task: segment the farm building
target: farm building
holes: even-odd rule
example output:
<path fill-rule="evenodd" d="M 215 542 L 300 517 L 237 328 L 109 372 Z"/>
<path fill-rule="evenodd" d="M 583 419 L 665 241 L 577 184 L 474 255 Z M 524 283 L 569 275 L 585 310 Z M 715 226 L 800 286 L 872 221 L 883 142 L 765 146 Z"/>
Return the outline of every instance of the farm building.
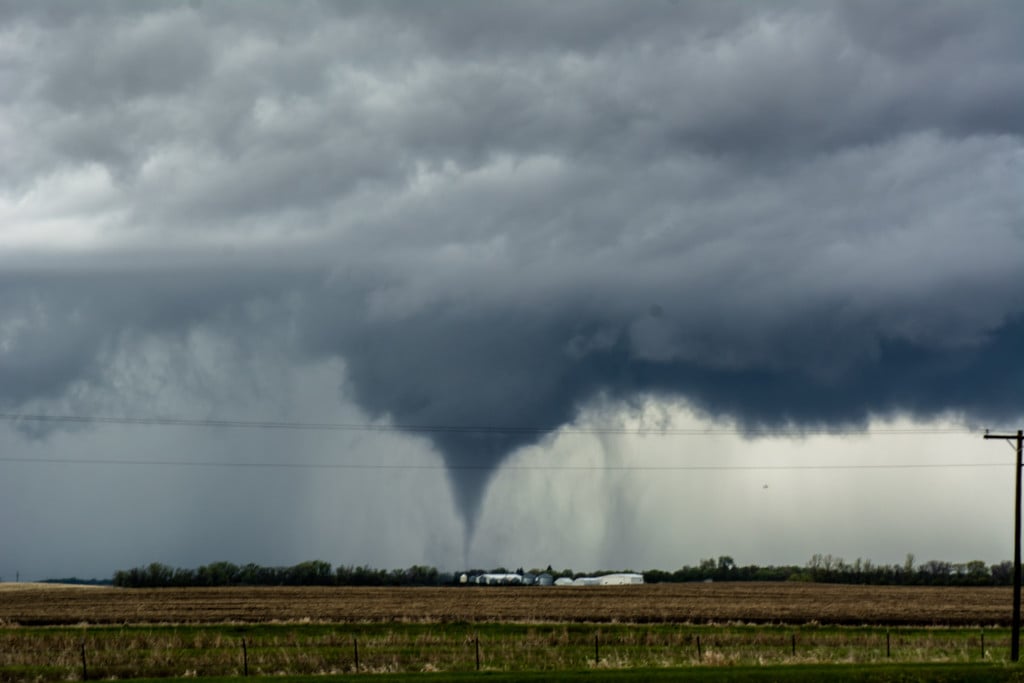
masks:
<path fill-rule="evenodd" d="M 593 577 L 579 577 L 572 581 L 572 585 L 581 586 L 598 586 L 621 585 L 631 585 L 644 583 L 643 575 L 634 573 L 617 573 Z"/>
<path fill-rule="evenodd" d="M 595 586 L 600 585 L 600 580 L 595 577 L 577 577 L 572 583 L 572 585 L 579 586 Z"/>
<path fill-rule="evenodd" d="M 482 585 L 516 585 L 524 583 L 521 575 L 513 573 L 505 573 L 501 574 L 493 573 L 487 573 L 471 578 L 470 582 Z"/>
<path fill-rule="evenodd" d="M 598 577 L 599 581 L 599 585 L 635 585 L 644 583 L 643 575 L 638 573 L 618 573 L 605 575 Z"/>
<path fill-rule="evenodd" d="M 459 578 L 460 584 L 489 585 L 592 586 L 636 585 L 645 583 L 643 577 L 640 573 L 620 573 L 610 574 L 593 577 L 579 577 L 575 579 L 564 577 L 555 580 L 551 574 L 545 572 L 538 575 L 528 572 L 521 573 L 486 573 L 475 575 L 462 574 Z"/>

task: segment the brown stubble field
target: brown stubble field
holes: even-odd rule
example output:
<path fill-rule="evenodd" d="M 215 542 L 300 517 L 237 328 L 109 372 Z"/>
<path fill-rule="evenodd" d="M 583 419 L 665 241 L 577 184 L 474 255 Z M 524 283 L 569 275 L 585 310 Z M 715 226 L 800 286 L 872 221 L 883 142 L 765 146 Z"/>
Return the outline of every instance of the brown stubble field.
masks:
<path fill-rule="evenodd" d="M 932 625 L 1008 625 L 1011 617 L 1011 590 L 1005 587 L 966 588 L 861 586 L 791 583 L 696 583 L 609 587 L 503 587 L 401 588 L 315 587 L 172 589 L 132 589 L 81 587 L 36 587 L 5 584 L 0 592 L 0 624 L 21 625 L 112 624 L 204 624 L 238 622 L 249 623 L 304 621 L 339 623 L 372 622 L 457 622 L 742 623 Z"/>

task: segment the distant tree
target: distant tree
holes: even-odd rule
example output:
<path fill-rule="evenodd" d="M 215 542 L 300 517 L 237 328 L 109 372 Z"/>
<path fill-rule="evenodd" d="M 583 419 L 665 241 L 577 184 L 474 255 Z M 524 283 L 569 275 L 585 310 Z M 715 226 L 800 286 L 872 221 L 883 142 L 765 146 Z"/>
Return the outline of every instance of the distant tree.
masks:
<path fill-rule="evenodd" d="M 966 563 L 965 568 L 965 582 L 970 585 L 985 585 L 993 582 L 988 568 L 984 562 L 979 560 L 973 560 Z"/>
<path fill-rule="evenodd" d="M 380 586 L 386 583 L 387 574 L 385 570 L 376 570 L 365 565 L 354 568 L 351 573 L 351 585 L 370 586 Z"/>
<path fill-rule="evenodd" d="M 171 585 L 177 587 L 190 587 L 196 585 L 195 571 L 191 569 L 175 568 L 171 581 Z"/>
<path fill-rule="evenodd" d="M 334 577 L 330 563 L 320 560 L 314 560 L 300 563 L 290 568 L 287 572 L 287 583 L 290 585 L 330 585 L 334 583 Z"/>
<path fill-rule="evenodd" d="M 236 585 L 239 572 L 239 567 L 231 562 L 225 561 L 219 561 L 198 568 L 196 572 L 196 585 L 203 586 L 218 587 Z"/>
<path fill-rule="evenodd" d="M 990 571 L 994 585 L 1011 585 L 1013 582 L 1013 574 L 1014 566 L 1012 562 L 1008 561 L 1004 561 L 1000 563 L 991 565 Z"/>
<path fill-rule="evenodd" d="M 673 581 L 673 574 L 663 570 L 648 570 L 643 572 L 643 575 L 645 583 L 664 583 Z"/>
<path fill-rule="evenodd" d="M 174 571 L 171 567 L 163 564 L 154 562 L 147 567 L 144 581 L 146 586 L 151 587 L 167 587 L 171 585 Z"/>
<path fill-rule="evenodd" d="M 949 585 L 952 573 L 952 564 L 948 562 L 933 560 L 929 560 L 920 566 L 917 573 L 921 583 L 931 585 Z"/>
<path fill-rule="evenodd" d="M 720 556 L 717 562 L 717 566 L 714 578 L 723 580 L 732 578 L 731 573 L 735 568 L 735 562 L 731 556 Z"/>
<path fill-rule="evenodd" d="M 436 568 L 427 566 L 413 565 L 405 571 L 403 584 L 417 586 L 431 586 L 438 585 L 439 572 Z"/>

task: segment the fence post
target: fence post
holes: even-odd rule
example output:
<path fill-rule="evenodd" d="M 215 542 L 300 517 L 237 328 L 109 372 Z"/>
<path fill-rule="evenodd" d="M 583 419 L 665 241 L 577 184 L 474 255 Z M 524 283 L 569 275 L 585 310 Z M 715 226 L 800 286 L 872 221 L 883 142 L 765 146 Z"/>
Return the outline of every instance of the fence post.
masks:
<path fill-rule="evenodd" d="M 243 674 L 246 678 L 249 675 L 248 670 L 248 665 L 247 646 L 246 639 L 242 637 L 243 663 Z"/>
<path fill-rule="evenodd" d="M 359 661 L 359 655 L 358 642 L 357 637 L 353 636 L 353 644 L 354 660 L 355 670 L 357 674 L 360 668 Z"/>
<path fill-rule="evenodd" d="M 480 652 L 479 637 L 478 632 L 475 636 L 475 644 L 476 666 L 476 670 L 479 671 L 481 667 Z"/>
<path fill-rule="evenodd" d="M 791 637 L 792 650 L 792 654 L 795 658 L 796 654 L 796 637 L 794 632 Z"/>
<path fill-rule="evenodd" d="M 982 627 L 980 636 L 981 640 L 981 657 L 984 661 L 985 657 L 985 633 Z"/>
<path fill-rule="evenodd" d="M 595 633 L 594 638 L 595 663 L 595 665 L 599 665 L 599 642 L 598 635 L 599 634 Z"/>
<path fill-rule="evenodd" d="M 86 647 L 84 638 L 81 642 L 80 653 L 81 651 L 82 673 L 82 680 L 87 682 L 88 678 L 87 670 Z"/>
<path fill-rule="evenodd" d="M 889 658 L 891 657 L 891 651 L 890 632 L 887 631 L 886 636 L 886 657 Z"/>
<path fill-rule="evenodd" d="M 698 659 L 700 662 L 702 659 L 702 653 L 700 636 L 699 633 L 696 637 L 696 645 L 697 649 Z"/>

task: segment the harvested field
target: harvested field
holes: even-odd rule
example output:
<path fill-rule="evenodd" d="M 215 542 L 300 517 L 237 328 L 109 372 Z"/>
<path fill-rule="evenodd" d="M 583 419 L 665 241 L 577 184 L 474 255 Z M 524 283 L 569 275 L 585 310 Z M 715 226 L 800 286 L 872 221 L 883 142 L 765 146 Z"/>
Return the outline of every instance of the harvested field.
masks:
<path fill-rule="evenodd" d="M 0 623 L 27 625 L 201 623 L 296 621 L 344 623 L 367 622 L 474 622 L 719 623 L 730 622 L 803 624 L 970 625 L 1008 625 L 1011 617 L 1011 590 L 1007 588 L 967 588 L 860 586 L 788 583 L 718 583 L 714 584 L 655 584 L 619 587 L 585 587 L 345 588 L 323 587 L 156 589 L 6 587 L 0 598 Z"/>

